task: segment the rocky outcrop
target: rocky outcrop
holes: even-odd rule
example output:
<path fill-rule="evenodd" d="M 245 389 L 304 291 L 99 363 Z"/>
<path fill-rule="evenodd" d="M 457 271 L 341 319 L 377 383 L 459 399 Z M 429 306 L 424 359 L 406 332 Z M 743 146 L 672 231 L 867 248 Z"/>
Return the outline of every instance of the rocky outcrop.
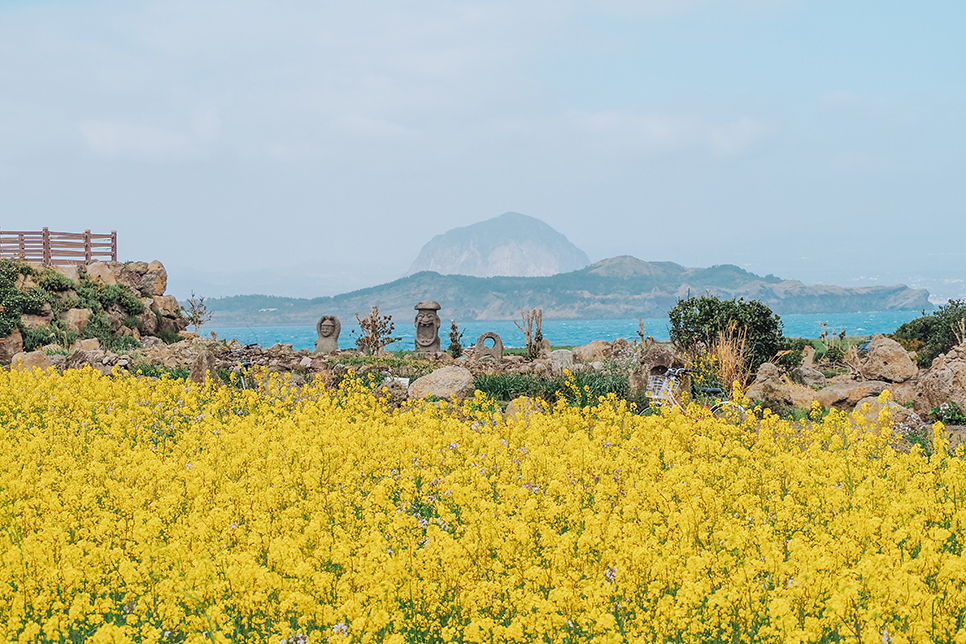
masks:
<path fill-rule="evenodd" d="M 871 340 L 866 358 L 862 364 L 862 375 L 871 380 L 878 380 L 896 383 L 903 382 L 913 377 L 918 373 L 918 369 L 902 346 L 897 342 L 880 334 L 875 334 Z"/>
<path fill-rule="evenodd" d="M 566 370 L 574 371 L 574 355 L 572 351 L 564 349 L 559 349 L 550 352 L 550 366 L 551 370 L 554 375 L 563 375 Z"/>
<path fill-rule="evenodd" d="M 218 365 L 214 355 L 212 352 L 205 350 L 198 354 L 192 364 L 188 379 L 198 384 L 203 384 L 207 379 L 222 382 L 217 372 Z"/>
<path fill-rule="evenodd" d="M 9 363 L 13 356 L 23 351 L 23 341 L 21 333 L 16 328 L 8 337 L 0 339 L 0 362 Z"/>
<path fill-rule="evenodd" d="M 166 290 L 167 282 L 167 273 L 161 262 L 155 260 L 149 263 L 143 261 L 124 263 L 113 261 L 94 261 L 87 264 L 84 270 L 90 280 L 96 283 L 106 285 L 121 284 L 128 287 L 144 297 L 162 296 Z"/>
<path fill-rule="evenodd" d="M 63 338 L 65 332 L 79 335 L 96 335 L 103 338 L 108 333 L 115 337 L 126 336 L 136 338 L 180 333 L 187 328 L 188 322 L 174 297 L 163 295 L 168 281 L 166 271 L 160 261 L 138 262 L 93 261 L 85 265 L 47 267 L 27 263 L 18 265 L 14 275 L 3 278 L 5 293 L 12 287 L 20 290 L 25 297 L 4 299 L 6 328 L 17 327 L 0 348 L 0 362 L 8 363 L 14 355 L 24 350 L 22 332 L 29 332 L 27 348 L 35 348 L 37 342 L 46 336 Z"/>
<path fill-rule="evenodd" d="M 826 409 L 836 408 L 851 411 L 860 400 L 878 395 L 889 386 L 889 383 L 878 381 L 849 381 L 832 384 L 816 392 L 814 398 Z"/>
<path fill-rule="evenodd" d="M 915 398 L 915 410 L 921 416 L 926 417 L 932 409 L 946 402 L 955 402 L 962 410 L 966 410 L 966 354 L 966 346 L 960 345 L 950 350 L 947 354 L 938 356 L 933 362 L 930 368 L 919 375 Z"/>
<path fill-rule="evenodd" d="M 582 363 L 590 363 L 603 360 L 611 356 L 611 344 L 602 340 L 595 340 L 587 344 L 579 346 L 573 348 L 573 358 Z"/>
<path fill-rule="evenodd" d="M 827 382 L 826 378 L 822 372 L 811 366 L 807 366 L 803 364 L 791 372 L 792 379 L 801 384 L 809 387 L 814 386 L 822 387 L 826 386 Z"/>
<path fill-rule="evenodd" d="M 51 363 L 46 354 L 42 351 L 33 351 L 25 353 L 22 352 L 15 355 L 11 361 L 11 369 L 18 370 L 31 370 L 35 368 L 44 370 L 50 367 Z"/>
<path fill-rule="evenodd" d="M 454 366 L 448 366 L 436 370 L 429 374 L 418 379 L 411 384 L 408 389 L 409 398 L 423 398 L 432 396 L 443 399 L 448 399 L 454 397 L 461 400 L 473 393 L 473 373 L 466 368 Z"/>
<path fill-rule="evenodd" d="M 771 363 L 763 363 L 759 368 L 754 381 L 747 391 L 746 396 L 751 400 L 759 402 L 768 407 L 784 407 L 793 405 L 793 398 L 790 389 L 782 380 L 781 374 L 777 366 Z"/>

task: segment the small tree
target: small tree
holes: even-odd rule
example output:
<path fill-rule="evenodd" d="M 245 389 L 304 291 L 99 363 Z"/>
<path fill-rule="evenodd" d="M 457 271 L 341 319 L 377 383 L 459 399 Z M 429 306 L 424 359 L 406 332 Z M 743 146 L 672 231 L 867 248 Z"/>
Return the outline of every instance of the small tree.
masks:
<path fill-rule="evenodd" d="M 668 314 L 671 325 L 670 338 L 676 347 L 690 354 L 696 354 L 700 343 L 707 348 L 719 342 L 723 335 L 732 339 L 740 339 L 742 358 L 747 361 L 751 372 L 756 371 L 761 364 L 775 357 L 782 347 L 782 324 L 779 316 L 775 315 L 768 306 L 757 300 L 746 302 L 742 299 L 732 300 L 720 300 L 716 297 L 708 295 L 681 300 Z"/>
<path fill-rule="evenodd" d="M 461 342 L 463 337 L 463 332 L 460 332 L 456 323 L 455 320 L 451 320 L 451 330 L 449 334 L 450 344 L 448 351 L 453 358 L 458 358 L 462 355 L 463 347 Z"/>
<path fill-rule="evenodd" d="M 201 326 L 211 320 L 213 316 L 213 312 L 209 311 L 206 306 L 204 296 L 198 296 L 192 291 L 191 296 L 187 301 L 187 318 L 190 324 L 194 326 L 196 332 L 198 332 Z"/>
<path fill-rule="evenodd" d="M 391 315 L 383 316 L 379 315 L 378 306 L 373 306 L 370 313 L 361 319 L 357 311 L 355 315 L 363 334 L 355 340 L 359 350 L 368 355 L 374 355 L 379 353 L 389 344 L 399 341 L 402 337 L 390 337 L 394 330 L 394 325 Z"/>

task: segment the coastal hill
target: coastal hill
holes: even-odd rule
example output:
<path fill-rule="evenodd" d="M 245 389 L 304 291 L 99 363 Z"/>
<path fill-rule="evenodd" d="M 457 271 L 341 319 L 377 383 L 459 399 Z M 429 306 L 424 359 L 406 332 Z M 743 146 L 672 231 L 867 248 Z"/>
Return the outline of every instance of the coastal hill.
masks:
<path fill-rule="evenodd" d="M 445 275 L 457 274 L 480 277 L 511 276 L 533 277 L 548 276 L 581 269 L 590 263 L 586 254 L 553 228 L 540 220 L 523 214 L 508 212 L 500 216 L 465 227 L 453 229 L 434 238 L 424 245 L 407 275 L 430 271 Z"/>
<path fill-rule="evenodd" d="M 759 299 L 779 314 L 818 313 L 932 309 L 927 291 L 902 285 L 846 288 L 832 285 L 810 285 L 769 275 L 762 277 L 730 264 L 703 268 L 687 268 L 672 262 L 646 262 L 627 255 L 606 259 L 576 271 L 544 277 L 477 277 L 424 271 L 388 283 L 331 297 L 303 299 L 255 295 L 226 297 L 207 301 L 215 316 L 210 324 L 223 326 L 314 324 L 322 314 L 338 315 L 343 322 L 354 321 L 354 313 L 364 314 L 373 306 L 401 321 L 414 316 L 413 305 L 421 300 L 432 299 L 442 304 L 441 318 L 458 320 L 494 320 L 519 318 L 521 308 L 543 308 L 544 319 L 602 319 L 663 317 L 678 301 L 691 295 L 711 294 L 723 298 Z"/>

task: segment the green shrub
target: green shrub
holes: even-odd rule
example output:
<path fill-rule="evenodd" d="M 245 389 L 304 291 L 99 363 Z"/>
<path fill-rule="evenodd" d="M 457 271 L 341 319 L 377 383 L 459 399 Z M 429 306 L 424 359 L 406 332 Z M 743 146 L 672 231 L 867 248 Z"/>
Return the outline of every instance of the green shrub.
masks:
<path fill-rule="evenodd" d="M 90 317 L 87 324 L 81 333 L 82 337 L 88 339 L 97 338 L 102 346 L 106 344 L 107 339 L 111 337 L 111 331 L 110 322 L 106 315 L 100 312 L 96 312 Z"/>
<path fill-rule="evenodd" d="M 612 393 L 622 400 L 628 400 L 629 392 L 629 379 L 627 373 L 607 373 L 590 370 L 572 372 L 571 377 L 572 385 L 568 384 L 568 380 L 564 375 L 546 378 L 516 373 L 482 374 L 473 379 L 475 388 L 499 401 L 509 401 L 520 396 L 542 399 L 552 403 L 563 396 L 569 403 L 582 406 L 596 402 L 599 397 Z"/>
<path fill-rule="evenodd" d="M 51 292 L 62 292 L 70 290 L 74 288 L 74 282 L 65 276 L 51 269 L 47 269 L 40 276 L 38 280 L 38 285 Z"/>
<path fill-rule="evenodd" d="M 138 331 L 143 331 L 143 324 L 140 318 L 133 316 L 128 316 L 123 320 L 122 324 L 127 327 L 133 329 L 138 329 Z"/>
<path fill-rule="evenodd" d="M 32 351 L 44 346 L 55 344 L 65 348 L 71 346 L 77 338 L 77 334 L 74 331 L 64 328 L 61 321 L 56 320 L 47 326 L 43 326 L 33 330 L 24 330 L 22 336 L 25 351 Z"/>
<path fill-rule="evenodd" d="M 178 342 L 182 339 L 177 332 L 169 330 L 163 330 L 159 332 L 159 337 L 167 344 L 173 344 Z"/>
<path fill-rule="evenodd" d="M 949 401 L 931 409 L 930 414 L 934 419 L 942 422 L 947 425 L 961 425 L 966 424 L 966 416 L 960 408 L 957 403 L 953 401 Z"/>
<path fill-rule="evenodd" d="M 123 285 L 117 284 L 110 284 L 112 285 L 107 285 L 100 289 L 99 297 L 99 301 L 103 309 L 108 309 L 115 305 L 120 303 L 123 296 L 127 289 Z"/>
<path fill-rule="evenodd" d="M 157 378 L 161 378 L 166 376 L 173 379 L 178 379 L 185 380 L 189 377 L 190 373 L 188 369 L 184 367 L 168 368 L 145 361 L 133 364 L 130 369 L 130 373 Z"/>
<path fill-rule="evenodd" d="M 709 347 L 718 339 L 719 334 L 727 332 L 733 323 L 735 332 L 744 333 L 745 341 L 745 354 L 750 362 L 749 366 L 753 372 L 763 363 L 773 358 L 780 351 L 782 339 L 782 324 L 779 316 L 775 315 L 766 305 L 756 300 L 746 302 L 742 299 L 734 300 L 720 300 L 716 297 L 708 295 L 680 300 L 669 313 L 671 342 L 680 349 L 692 354 L 697 353 L 699 342 Z"/>
<path fill-rule="evenodd" d="M 120 352 L 140 348 L 141 344 L 138 340 L 131 336 L 117 336 L 109 339 L 106 348 L 111 351 L 116 352 Z"/>
<path fill-rule="evenodd" d="M 138 298 L 135 294 L 128 289 L 125 289 L 120 298 L 120 305 L 128 315 L 134 316 L 142 314 L 145 308 L 144 302 Z"/>
<path fill-rule="evenodd" d="M 924 345 L 917 351 L 917 363 L 923 367 L 928 367 L 936 357 L 947 352 L 959 343 L 956 333 L 963 334 L 960 326 L 966 318 L 966 301 L 954 298 L 929 315 L 924 315 L 900 326 L 893 335 L 901 343 L 905 341 L 919 341 Z"/>
<path fill-rule="evenodd" d="M 78 298 L 79 308 L 86 308 L 91 309 L 94 313 L 101 311 L 100 298 L 100 290 L 97 285 L 84 276 L 82 277 L 79 285 L 75 288 Z"/>
<path fill-rule="evenodd" d="M 811 340 L 800 338 L 792 338 L 782 337 L 780 344 L 779 356 L 776 361 L 778 365 L 789 370 L 794 369 L 801 365 L 804 359 L 804 350 L 806 347 L 813 346 Z"/>
<path fill-rule="evenodd" d="M 549 378 L 540 378 L 524 374 L 514 373 L 502 373 L 488 374 L 484 373 L 477 376 L 474 380 L 474 388 L 497 400 L 508 401 L 520 396 L 527 396 L 551 400 L 559 389 L 560 384 Z"/>
<path fill-rule="evenodd" d="M 104 313 L 100 312 L 92 315 L 87 325 L 82 332 L 82 337 L 87 338 L 96 338 L 103 349 L 117 352 L 125 350 L 137 348 L 141 345 L 136 339 L 130 336 L 114 336 L 111 331 L 110 321 Z"/>

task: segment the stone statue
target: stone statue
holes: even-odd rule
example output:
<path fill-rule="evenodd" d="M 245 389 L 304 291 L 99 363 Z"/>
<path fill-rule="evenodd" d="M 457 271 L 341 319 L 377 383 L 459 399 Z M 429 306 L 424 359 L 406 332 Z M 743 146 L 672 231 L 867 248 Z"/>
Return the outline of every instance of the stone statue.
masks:
<path fill-rule="evenodd" d="M 500 336 L 494 332 L 485 332 L 479 336 L 476 345 L 476 359 L 481 362 L 486 361 L 494 361 L 498 363 L 502 362 L 504 348 Z M 486 340 L 493 340 L 492 346 L 486 346 Z"/>
<path fill-rule="evenodd" d="M 439 316 L 436 312 L 441 308 L 437 302 L 426 300 L 417 304 L 414 308 L 417 312 L 415 319 L 416 334 L 415 339 L 415 350 L 419 353 L 432 353 L 440 351 L 440 339 L 438 333 L 441 323 Z"/>
<path fill-rule="evenodd" d="M 317 324 L 318 337 L 315 343 L 315 347 L 314 354 L 321 355 L 332 353 L 338 351 L 338 340 L 341 329 L 341 325 L 340 320 L 335 316 L 327 315 L 321 317 Z"/>

